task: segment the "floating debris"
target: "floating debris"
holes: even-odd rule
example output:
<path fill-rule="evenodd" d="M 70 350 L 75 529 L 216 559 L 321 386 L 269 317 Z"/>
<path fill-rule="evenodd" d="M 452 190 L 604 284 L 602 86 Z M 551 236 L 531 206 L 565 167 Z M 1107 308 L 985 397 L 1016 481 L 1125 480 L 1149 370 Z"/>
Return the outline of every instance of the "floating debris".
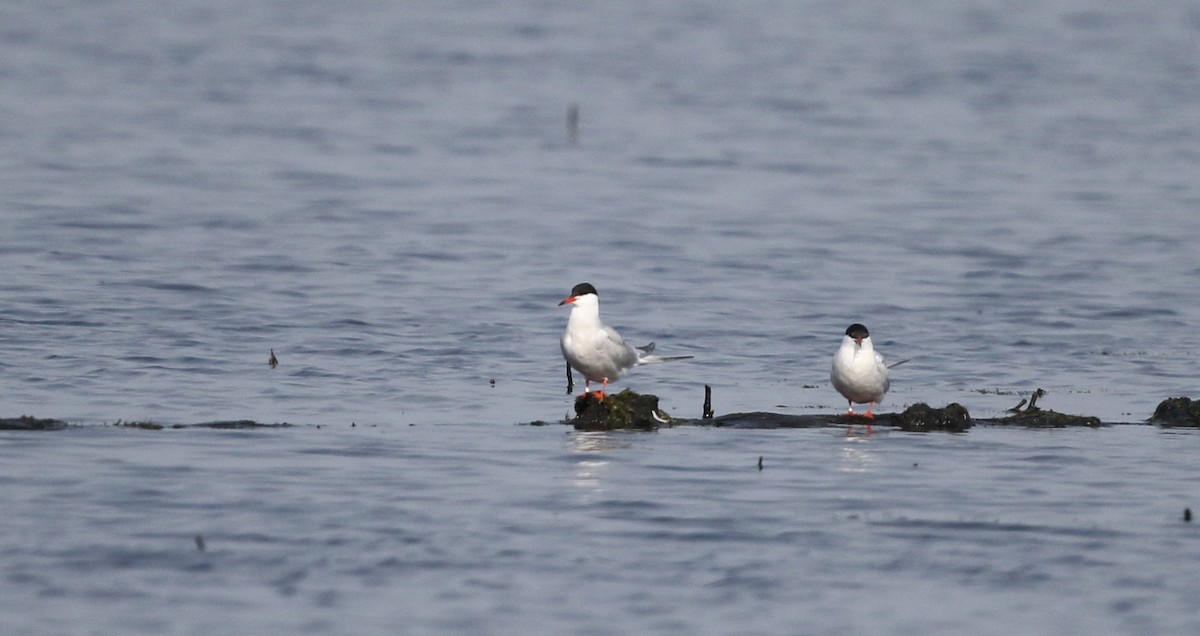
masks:
<path fill-rule="evenodd" d="M 278 364 L 278 360 L 272 348 L 270 351 L 270 356 L 268 362 L 269 366 L 273 369 L 277 367 Z"/>
<path fill-rule="evenodd" d="M 206 549 L 206 545 L 204 540 L 201 535 L 197 534 L 194 538 L 194 541 L 197 549 L 203 553 Z"/>
<path fill-rule="evenodd" d="M 758 470 L 761 471 L 763 470 L 763 456 L 759 456 L 758 460 L 757 465 Z"/>
<path fill-rule="evenodd" d="M 1189 508 L 1185 508 L 1183 519 L 1186 522 L 1192 522 L 1192 512 Z"/>
<path fill-rule="evenodd" d="M 712 392 L 711 385 L 704 385 L 705 392 L 705 396 L 702 408 L 702 419 L 711 420 L 714 415 L 711 405 L 711 396 Z"/>

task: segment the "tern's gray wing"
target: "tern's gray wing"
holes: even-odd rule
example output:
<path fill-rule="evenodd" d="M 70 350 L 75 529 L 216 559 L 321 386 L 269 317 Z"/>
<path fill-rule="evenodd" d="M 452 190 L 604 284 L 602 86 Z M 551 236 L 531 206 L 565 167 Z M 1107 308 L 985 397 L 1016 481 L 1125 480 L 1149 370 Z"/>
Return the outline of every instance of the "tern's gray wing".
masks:
<path fill-rule="evenodd" d="M 635 365 L 638 359 L 637 350 L 625 343 L 622 337 L 614 330 L 606 326 L 600 330 L 596 342 L 596 349 L 610 360 L 617 370 L 625 370 Z"/>
<path fill-rule="evenodd" d="M 875 358 L 877 367 L 883 378 L 883 391 L 886 393 L 890 388 L 890 377 L 889 368 L 886 363 L 884 357 L 879 353 L 875 351 Z"/>

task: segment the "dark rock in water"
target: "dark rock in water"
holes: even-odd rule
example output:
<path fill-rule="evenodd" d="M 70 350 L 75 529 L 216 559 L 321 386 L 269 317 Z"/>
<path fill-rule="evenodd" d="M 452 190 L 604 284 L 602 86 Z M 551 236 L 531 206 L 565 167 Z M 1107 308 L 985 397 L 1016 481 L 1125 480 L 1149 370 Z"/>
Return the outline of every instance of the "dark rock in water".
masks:
<path fill-rule="evenodd" d="M 671 418 L 658 410 L 658 397 L 653 395 L 642 395 L 626 389 L 615 395 L 606 395 L 602 400 L 592 394 L 587 393 L 576 398 L 575 405 L 576 417 L 569 422 L 576 430 L 599 431 L 628 429 L 641 430 L 655 430 L 662 424 L 669 424 Z"/>
<path fill-rule="evenodd" d="M 923 403 L 918 403 L 909 407 L 902 413 L 891 417 L 891 424 L 903 430 L 910 431 L 929 431 L 933 430 L 948 431 L 964 431 L 970 428 L 974 422 L 965 407 L 953 402 L 942 408 L 935 408 Z"/>
<path fill-rule="evenodd" d="M 59 420 L 38 418 L 25 415 L 15 418 L 0 418 L 0 430 L 60 430 L 68 427 L 67 423 Z"/>
<path fill-rule="evenodd" d="M 1150 419 L 1165 426 L 1185 426 L 1196 427 L 1200 426 L 1200 400 L 1195 400 L 1185 397 L 1167 398 L 1161 402 Z"/>

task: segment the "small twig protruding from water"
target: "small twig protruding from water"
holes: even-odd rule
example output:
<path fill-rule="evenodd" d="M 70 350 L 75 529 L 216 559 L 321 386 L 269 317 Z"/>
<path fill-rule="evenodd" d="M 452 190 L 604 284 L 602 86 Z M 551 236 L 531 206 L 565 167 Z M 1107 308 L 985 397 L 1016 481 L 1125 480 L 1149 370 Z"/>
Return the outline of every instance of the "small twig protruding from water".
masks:
<path fill-rule="evenodd" d="M 1030 397 L 1028 406 L 1025 411 L 1031 411 L 1035 409 L 1036 401 L 1041 397 L 1045 395 L 1045 391 L 1039 387 L 1037 390 L 1032 393 Z"/>
<path fill-rule="evenodd" d="M 194 538 L 194 541 L 198 551 L 204 552 L 206 549 L 206 545 L 204 540 L 201 535 L 197 534 Z"/>
<path fill-rule="evenodd" d="M 567 388 L 566 392 L 568 396 L 569 395 L 573 394 L 574 385 L 573 380 L 572 370 L 568 362 L 566 366 Z"/>
<path fill-rule="evenodd" d="M 268 362 L 269 366 L 273 369 L 277 367 L 278 363 L 278 360 L 272 348 L 270 351 L 270 354 Z"/>
<path fill-rule="evenodd" d="M 759 471 L 763 471 L 763 456 L 760 456 L 758 459 L 757 467 Z"/>
<path fill-rule="evenodd" d="M 1192 512 L 1189 508 L 1185 508 L 1183 518 L 1184 522 L 1192 522 Z"/>
<path fill-rule="evenodd" d="M 566 125 L 568 139 L 570 143 L 575 144 L 578 140 L 579 108 L 578 104 L 573 103 L 568 106 Z"/>
<path fill-rule="evenodd" d="M 702 419 L 712 419 L 714 415 L 711 405 L 711 386 L 706 384 L 704 387 L 705 391 L 705 396 L 702 411 Z"/>
<path fill-rule="evenodd" d="M 1018 404 L 1014 407 L 1007 410 L 1007 412 L 1016 413 L 1020 412 L 1021 408 L 1026 404 L 1028 400 L 1026 398 L 1022 398 Z"/>

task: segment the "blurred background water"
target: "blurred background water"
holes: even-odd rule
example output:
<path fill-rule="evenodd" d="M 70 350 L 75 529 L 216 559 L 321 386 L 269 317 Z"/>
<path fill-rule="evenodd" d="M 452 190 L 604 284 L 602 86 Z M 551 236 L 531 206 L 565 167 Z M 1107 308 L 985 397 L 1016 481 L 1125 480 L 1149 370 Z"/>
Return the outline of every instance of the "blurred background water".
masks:
<path fill-rule="evenodd" d="M 611 2 L 597 7 L 543 2 L 278 2 L 10 2 L 0 12 L 0 416 L 35 414 L 85 425 L 64 435 L 5 435 L 6 579 L 29 595 L 5 602 L 17 633 L 239 633 L 249 628 L 320 633 L 393 632 L 410 611 L 412 631 L 727 632 L 938 632 L 1016 616 L 1047 633 L 1196 631 L 1196 611 L 1178 599 L 1194 581 L 1175 566 L 1195 544 L 1143 519 L 1175 520 L 1196 484 L 1190 465 L 1160 460 L 1196 448 L 1193 435 L 1145 428 L 1075 433 L 973 431 L 966 436 L 840 438 L 841 431 L 778 432 L 672 431 L 653 436 L 584 436 L 512 424 L 559 419 L 571 409 L 557 340 L 567 313 L 554 305 L 584 279 L 600 289 L 603 316 L 632 340 L 696 360 L 638 370 L 617 385 L 659 395 L 668 413 L 696 417 L 707 382 L 717 411 L 835 412 L 843 406 L 827 382 L 829 361 L 847 324 L 862 321 L 898 368 L 884 409 L 959 401 L 979 417 L 997 414 L 1040 386 L 1045 407 L 1118 421 L 1142 421 L 1165 396 L 1196 394 L 1200 312 L 1193 289 L 1200 270 L 1200 6 L 1194 2 Z M 124 418 L 187 423 L 240 418 L 311 426 L 259 434 L 118 432 L 98 425 Z M 968 487 L 907 504 L 909 454 L 891 447 L 950 449 L 947 472 L 919 486 L 970 475 Z M 593 462 L 612 467 L 603 498 L 572 503 L 560 482 Z M 766 492 L 738 489 L 767 447 L 794 470 Z M 176 556 L 197 532 L 217 533 L 242 547 Z M 846 452 L 896 461 L 865 461 L 853 482 L 806 474 L 838 475 Z M 1075 600 L 1043 614 L 1029 607 L 1068 581 Z M 412 531 L 445 558 L 396 556 Z M 912 600 L 959 590 L 941 615 Z M 702 586 L 698 594 L 662 595 L 677 580 Z M 534 511 L 550 528 L 502 520 Z M 562 591 L 599 580 L 595 598 Z M 715 563 L 726 563 L 725 577 L 694 578 Z M 580 113 L 574 141 L 565 125 L 572 106 Z M 793 570 L 795 551 L 819 560 Z M 202 529 L 217 507 L 231 516 Z M 1077 486 L 1050 486 L 1067 470 Z M 620 531 L 591 530 L 617 517 Z"/>

